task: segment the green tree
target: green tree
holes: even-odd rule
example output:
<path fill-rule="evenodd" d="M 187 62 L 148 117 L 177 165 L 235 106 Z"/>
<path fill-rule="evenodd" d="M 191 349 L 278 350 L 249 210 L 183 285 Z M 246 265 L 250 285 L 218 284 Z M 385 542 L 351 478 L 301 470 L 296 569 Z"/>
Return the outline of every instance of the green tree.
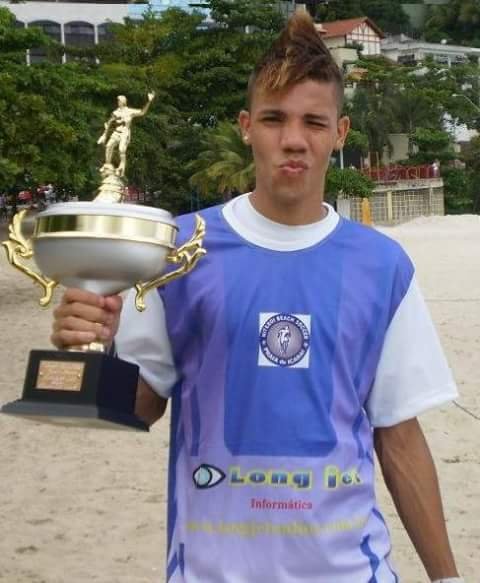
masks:
<path fill-rule="evenodd" d="M 35 47 L 51 47 L 55 45 L 48 36 L 44 35 L 40 29 L 34 27 L 24 28 L 15 28 L 15 16 L 5 7 L 0 7 L 0 63 L 7 61 L 21 62 L 25 63 L 25 51 L 30 48 Z"/>
<path fill-rule="evenodd" d="M 382 58 L 365 61 L 360 61 L 360 66 L 366 69 L 366 73 L 360 81 L 351 100 L 346 106 L 346 110 L 352 121 L 352 127 L 368 136 L 369 150 L 373 155 L 374 159 L 380 161 L 383 156 L 384 149 L 390 147 L 389 134 L 394 131 L 395 123 L 394 110 L 398 93 L 397 83 L 402 72 L 401 68 L 386 61 Z"/>
<path fill-rule="evenodd" d="M 445 204 L 445 210 L 447 214 L 454 214 L 471 213 L 473 209 L 472 189 L 473 185 L 472 178 L 474 177 L 463 169 L 448 167 L 442 168 L 442 177 L 444 182 Z"/>
<path fill-rule="evenodd" d="M 195 188 L 204 196 L 208 196 L 214 193 L 220 194 L 225 198 L 230 198 L 233 194 L 247 191 L 253 187 L 255 180 L 255 169 L 251 149 L 244 144 L 238 127 L 228 122 L 220 122 L 217 128 L 208 134 L 205 143 L 205 148 L 200 154 L 197 159 L 190 164 L 189 169 L 193 172 L 190 181 L 191 186 Z"/>
<path fill-rule="evenodd" d="M 91 104 L 88 94 L 92 84 L 78 67 L 66 67 L 61 69 L 57 66 L 49 64 L 26 67 L 25 62 L 25 49 L 37 46 L 44 41 L 47 47 L 48 41 L 39 30 L 33 29 L 29 31 L 15 28 L 15 20 L 9 11 L 2 8 L 0 12 L 0 41 L 4 50 L 1 54 L 0 85 L 0 189 L 12 189 L 16 187 L 31 186 L 49 181 L 60 185 L 68 183 L 81 190 L 88 184 L 91 170 L 85 151 L 87 128 L 92 117 Z"/>
<path fill-rule="evenodd" d="M 466 170 L 469 180 L 469 195 L 470 195 L 472 211 L 478 213 L 480 212 L 480 136 L 475 136 L 465 148 L 463 152 L 463 159 L 466 165 Z"/>
<path fill-rule="evenodd" d="M 444 39 L 457 44 L 480 46 L 480 3 L 476 0 L 452 0 L 444 5 L 431 7 L 428 19 L 426 21 L 424 33 L 426 40 L 433 42 L 439 42 Z"/>
<path fill-rule="evenodd" d="M 222 121 L 234 121 L 240 109 L 244 107 L 248 78 L 258 57 L 266 50 L 284 20 L 275 2 L 258 3 L 251 0 L 240 0 L 234 3 L 212 0 L 208 4 L 220 24 L 214 28 L 199 27 L 202 17 L 175 9 L 167 10 L 158 18 L 148 13 L 141 22 L 128 21 L 123 25 L 112 25 L 113 39 L 98 48 L 98 56 L 101 61 L 99 72 L 111 85 L 111 100 L 118 93 L 135 94 L 143 87 L 154 89 L 159 95 L 155 106 L 159 119 L 149 115 L 133 135 L 130 158 L 135 184 L 144 184 L 150 190 L 162 192 L 161 205 L 166 197 L 175 209 L 183 209 L 191 199 L 188 164 L 200 155 L 211 132 Z M 157 147 L 153 148 L 152 136 L 159 136 Z M 208 201 L 205 194 L 202 201 Z"/>
<path fill-rule="evenodd" d="M 317 8 L 317 19 L 323 21 L 331 21 L 366 16 L 373 20 L 384 32 L 395 33 L 404 32 L 410 29 L 409 20 L 407 14 L 403 11 L 400 0 L 333 0 L 323 4 Z"/>
<path fill-rule="evenodd" d="M 326 198 L 330 201 L 335 200 L 339 194 L 349 197 L 368 197 L 373 193 L 374 184 L 370 179 L 356 170 L 348 168 L 342 169 L 335 167 L 330 167 L 327 173 L 326 184 L 325 188 Z"/>
<path fill-rule="evenodd" d="M 409 160 L 414 163 L 421 164 L 428 164 L 438 160 L 441 162 L 446 162 L 452 160 L 456 157 L 453 147 L 452 138 L 449 133 L 445 131 L 433 130 L 425 128 L 416 128 L 412 135 L 412 141 L 417 151 L 410 156 Z"/>

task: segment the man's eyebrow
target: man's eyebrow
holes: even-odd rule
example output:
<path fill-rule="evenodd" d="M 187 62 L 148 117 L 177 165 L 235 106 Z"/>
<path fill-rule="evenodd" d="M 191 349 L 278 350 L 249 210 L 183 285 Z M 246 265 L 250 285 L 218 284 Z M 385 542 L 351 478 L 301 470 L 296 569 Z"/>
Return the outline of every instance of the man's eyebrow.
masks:
<path fill-rule="evenodd" d="M 259 112 L 260 115 L 284 115 L 284 113 L 281 109 L 269 108 L 264 108 L 266 109 L 261 109 Z"/>
<path fill-rule="evenodd" d="M 330 119 L 328 115 L 324 114 L 307 113 L 304 117 L 308 120 L 311 121 L 315 121 L 328 122 Z"/>

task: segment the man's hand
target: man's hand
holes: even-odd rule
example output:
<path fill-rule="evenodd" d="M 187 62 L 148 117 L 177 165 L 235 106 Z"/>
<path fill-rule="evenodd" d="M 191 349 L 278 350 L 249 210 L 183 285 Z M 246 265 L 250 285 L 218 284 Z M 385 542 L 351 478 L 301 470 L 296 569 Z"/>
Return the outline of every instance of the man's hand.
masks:
<path fill-rule="evenodd" d="M 105 297 L 83 290 L 70 288 L 65 291 L 61 304 L 54 310 L 54 320 L 51 341 L 57 348 L 62 349 L 94 342 L 101 342 L 107 345 L 111 343 L 118 329 L 122 304 L 122 299 L 119 295 Z"/>

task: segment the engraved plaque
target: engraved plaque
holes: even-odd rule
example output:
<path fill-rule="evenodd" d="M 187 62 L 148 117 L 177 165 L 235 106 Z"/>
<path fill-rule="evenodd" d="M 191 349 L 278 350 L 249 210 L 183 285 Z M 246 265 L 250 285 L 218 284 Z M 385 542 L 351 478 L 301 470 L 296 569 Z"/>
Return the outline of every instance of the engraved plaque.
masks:
<path fill-rule="evenodd" d="M 38 374 L 35 389 L 46 390 L 81 391 L 85 363 L 76 361 L 67 362 L 63 361 L 55 361 L 44 360 L 40 361 Z"/>

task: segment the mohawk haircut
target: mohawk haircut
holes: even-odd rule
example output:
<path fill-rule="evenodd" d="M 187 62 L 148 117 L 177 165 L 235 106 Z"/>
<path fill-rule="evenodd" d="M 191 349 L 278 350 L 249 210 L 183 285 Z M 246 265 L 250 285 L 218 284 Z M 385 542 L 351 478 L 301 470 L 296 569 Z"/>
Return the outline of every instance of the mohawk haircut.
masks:
<path fill-rule="evenodd" d="M 257 90 L 264 92 L 280 92 L 306 80 L 311 80 L 326 83 L 334 83 L 337 93 L 338 115 L 342 113 L 344 94 L 344 84 L 343 75 L 316 29 L 313 20 L 307 12 L 296 12 L 288 21 L 286 27 L 272 46 L 255 67 L 248 84 L 248 109 L 251 106 L 254 94 Z"/>

